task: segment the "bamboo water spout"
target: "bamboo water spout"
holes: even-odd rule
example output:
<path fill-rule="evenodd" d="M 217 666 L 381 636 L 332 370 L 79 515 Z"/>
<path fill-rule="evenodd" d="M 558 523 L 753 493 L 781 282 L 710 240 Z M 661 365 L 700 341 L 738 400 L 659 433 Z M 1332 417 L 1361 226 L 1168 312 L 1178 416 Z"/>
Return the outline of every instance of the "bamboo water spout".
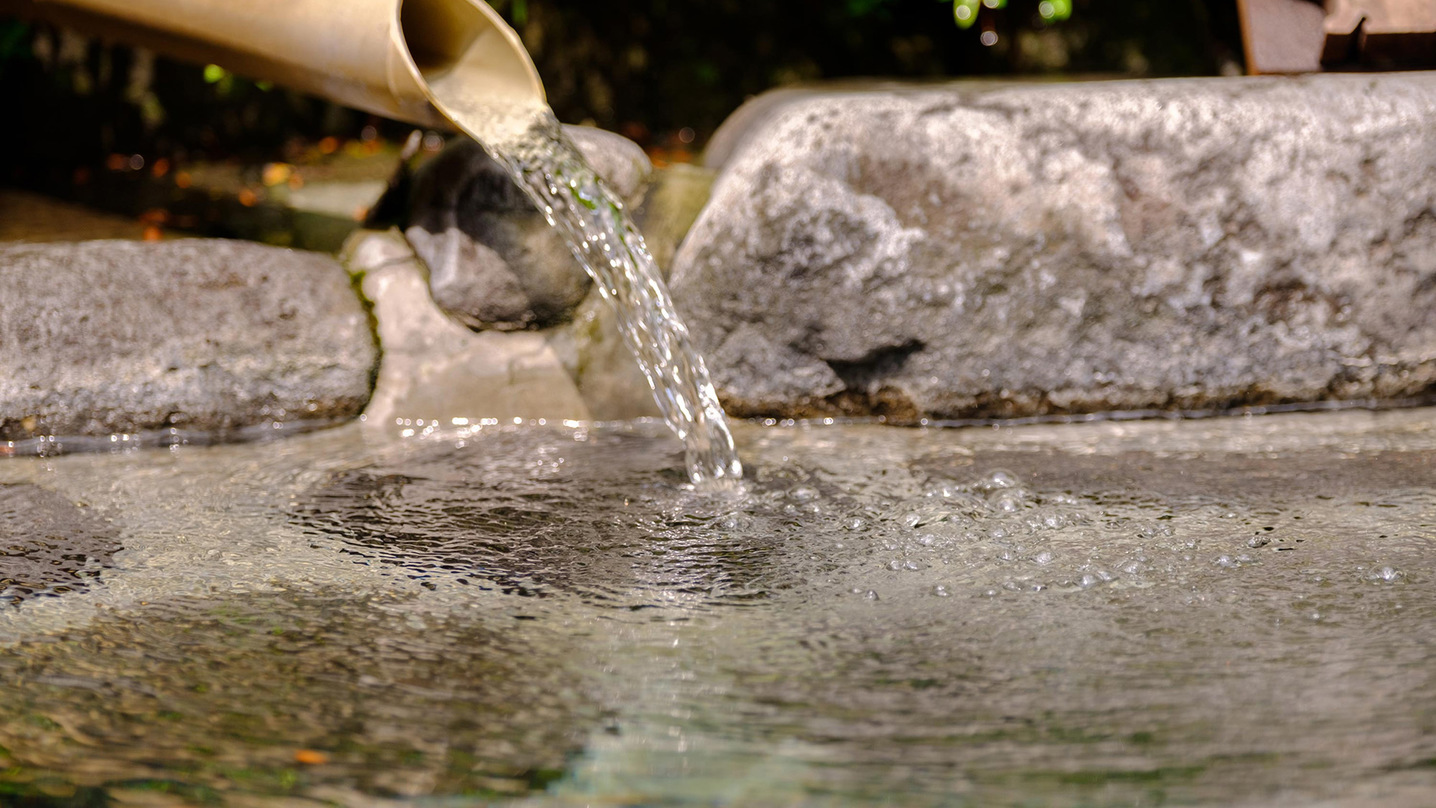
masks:
<path fill-rule="evenodd" d="M 533 63 L 513 30 L 482 0 L 0 0 L 0 12 L 49 21 L 188 61 L 217 64 L 244 76 L 273 82 L 377 114 L 425 126 L 451 127 L 426 96 L 426 81 L 460 68 L 472 90 L 505 102 L 541 102 L 545 95 Z"/>

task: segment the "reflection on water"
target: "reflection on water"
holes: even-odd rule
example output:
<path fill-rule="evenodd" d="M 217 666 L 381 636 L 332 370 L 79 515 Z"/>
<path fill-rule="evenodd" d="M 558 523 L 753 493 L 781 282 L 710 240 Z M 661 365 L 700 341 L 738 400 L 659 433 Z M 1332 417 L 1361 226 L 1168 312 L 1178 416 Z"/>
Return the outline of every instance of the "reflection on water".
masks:
<path fill-rule="evenodd" d="M 1431 804 L 1436 788 L 1436 416 L 1419 412 L 1288 416 L 1251 420 L 929 431 L 846 426 L 738 431 L 750 472 L 742 490 L 699 494 L 688 486 L 659 427 L 493 430 L 374 445 L 348 429 L 272 444 L 22 461 L 0 465 L 0 482 L 33 484 L 112 519 L 119 550 L 89 589 L 0 609 L 0 796 L 37 804 L 236 804 L 281 794 L 299 804 L 376 805 L 395 798 L 427 805 L 1186 805 Z"/>

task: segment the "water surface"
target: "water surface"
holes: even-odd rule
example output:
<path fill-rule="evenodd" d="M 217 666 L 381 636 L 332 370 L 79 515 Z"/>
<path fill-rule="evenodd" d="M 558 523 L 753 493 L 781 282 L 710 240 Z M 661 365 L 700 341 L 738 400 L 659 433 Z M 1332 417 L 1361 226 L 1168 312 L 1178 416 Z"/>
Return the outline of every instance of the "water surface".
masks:
<path fill-rule="evenodd" d="M 941 431 L 858 426 L 741 427 L 737 435 L 750 469 L 742 491 L 696 492 L 674 462 L 678 449 L 659 424 L 604 429 L 531 426 L 439 432 L 424 440 L 382 441 L 357 426 L 265 444 L 7 460 L 0 483 L 37 487 L 77 509 L 111 554 L 86 566 L 84 586 L 58 594 L 36 587 L 0 612 L 0 794 L 31 805 L 250 804 L 283 796 L 293 805 L 796 805 L 1430 805 L 1436 793 L 1436 416 L 1427 411 Z M 0 510 L 11 536 L 24 515 Z"/>

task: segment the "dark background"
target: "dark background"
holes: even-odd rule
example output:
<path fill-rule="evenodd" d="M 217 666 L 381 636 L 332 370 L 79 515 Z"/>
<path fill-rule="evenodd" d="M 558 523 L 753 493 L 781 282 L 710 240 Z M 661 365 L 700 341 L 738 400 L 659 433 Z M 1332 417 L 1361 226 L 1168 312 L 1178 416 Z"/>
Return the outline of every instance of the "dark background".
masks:
<path fill-rule="evenodd" d="M 977 24 L 964 31 L 954 23 L 951 0 L 616 0 L 577 3 L 555 0 L 496 0 L 494 5 L 515 25 L 536 61 L 556 113 L 567 122 L 593 124 L 624 133 L 657 153 L 683 160 L 695 152 L 727 115 L 747 98 L 775 86 L 828 79 L 870 76 L 929 80 L 975 76 L 1159 76 L 1231 73 L 1241 71 L 1240 35 L 1234 0 L 1075 0 L 1069 20 L 1043 20 L 1037 0 L 1010 0 L 1000 9 L 983 8 Z M 0 184 L 45 185 L 40 175 L 66 176 L 80 166 L 102 167 L 118 154 L 173 161 L 227 158 L 274 159 L 275 150 L 324 139 L 403 139 L 410 127 L 193 65 L 148 58 L 125 48 L 0 16 L 0 94 L 9 110 L 7 126 L 0 126 Z"/>

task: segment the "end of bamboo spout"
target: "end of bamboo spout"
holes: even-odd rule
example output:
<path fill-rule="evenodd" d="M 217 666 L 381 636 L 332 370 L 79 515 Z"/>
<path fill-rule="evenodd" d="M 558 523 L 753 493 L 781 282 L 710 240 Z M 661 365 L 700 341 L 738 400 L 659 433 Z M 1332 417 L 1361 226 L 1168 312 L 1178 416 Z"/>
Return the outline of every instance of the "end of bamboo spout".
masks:
<path fill-rule="evenodd" d="M 471 92 L 509 101 L 543 102 L 544 90 L 533 62 L 516 34 L 484 0 L 401 0 L 397 32 L 400 44 L 408 56 L 413 77 L 426 85 L 438 79 L 462 71 Z"/>

